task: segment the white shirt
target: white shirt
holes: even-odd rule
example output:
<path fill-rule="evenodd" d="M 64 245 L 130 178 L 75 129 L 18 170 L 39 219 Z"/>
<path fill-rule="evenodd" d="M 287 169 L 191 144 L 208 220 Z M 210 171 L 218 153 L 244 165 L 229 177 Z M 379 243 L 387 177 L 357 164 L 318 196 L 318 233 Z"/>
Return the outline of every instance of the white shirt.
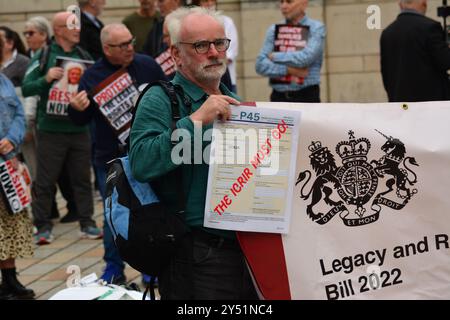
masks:
<path fill-rule="evenodd" d="M 17 57 L 18 52 L 15 48 L 10 59 L 6 61 L 5 61 L 1 64 L 1 68 L 0 69 L 1 70 L 5 69 L 15 61 Z"/>
<path fill-rule="evenodd" d="M 227 58 L 232 61 L 228 66 L 230 74 L 232 84 L 236 86 L 236 77 L 237 79 L 236 70 L 236 59 L 238 55 L 238 41 L 239 43 L 238 37 L 237 30 L 233 21 L 229 16 L 223 16 L 224 20 L 225 36 L 231 40 L 230 45 L 228 49 L 226 54 Z"/>

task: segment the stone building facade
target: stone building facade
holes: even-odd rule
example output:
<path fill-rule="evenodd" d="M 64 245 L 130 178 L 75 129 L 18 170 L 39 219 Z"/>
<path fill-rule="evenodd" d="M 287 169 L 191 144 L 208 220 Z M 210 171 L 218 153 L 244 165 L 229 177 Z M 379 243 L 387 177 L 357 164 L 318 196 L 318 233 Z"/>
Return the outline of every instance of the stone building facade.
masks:
<path fill-rule="evenodd" d="M 399 11 L 397 0 L 310 0 L 308 15 L 325 23 L 327 31 L 325 55 L 322 77 L 321 93 L 323 102 L 385 102 L 387 98 L 382 85 L 379 63 L 379 40 L 382 30 L 394 20 Z M 240 50 L 237 67 L 238 75 L 238 94 L 248 101 L 268 101 L 270 93 L 267 79 L 256 74 L 254 66 L 256 57 L 263 42 L 266 30 L 270 24 L 281 21 L 282 17 L 278 8 L 278 1 L 268 0 L 218 0 L 219 8 L 233 19 L 240 33 Z M 41 15 L 51 18 L 54 12 L 64 10 L 71 4 L 75 4 L 76 0 L 22 0 L 18 1 L 0 0 L 0 25 L 7 25 L 19 32 L 23 31 L 24 22 L 32 16 Z M 123 17 L 137 8 L 139 0 L 107 0 L 105 11 L 101 17 L 102 21 L 106 23 L 121 21 Z M 368 8 L 380 9 L 381 29 L 368 29 L 367 20 L 373 21 L 373 11 L 368 12 Z M 442 4 L 442 0 L 429 0 L 428 17 L 442 21 L 437 15 L 437 7 Z"/>

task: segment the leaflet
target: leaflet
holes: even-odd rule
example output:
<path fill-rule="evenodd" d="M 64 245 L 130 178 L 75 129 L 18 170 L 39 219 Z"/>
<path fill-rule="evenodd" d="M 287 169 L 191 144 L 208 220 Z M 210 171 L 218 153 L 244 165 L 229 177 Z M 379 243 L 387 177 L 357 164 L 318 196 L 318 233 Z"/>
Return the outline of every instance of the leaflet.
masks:
<path fill-rule="evenodd" d="M 295 171 L 301 111 L 282 111 L 272 109 L 237 106 L 232 106 L 232 118 L 226 122 L 216 121 L 213 127 L 206 203 L 204 223 L 205 227 L 230 230 L 281 233 L 288 233 L 295 177 Z"/>

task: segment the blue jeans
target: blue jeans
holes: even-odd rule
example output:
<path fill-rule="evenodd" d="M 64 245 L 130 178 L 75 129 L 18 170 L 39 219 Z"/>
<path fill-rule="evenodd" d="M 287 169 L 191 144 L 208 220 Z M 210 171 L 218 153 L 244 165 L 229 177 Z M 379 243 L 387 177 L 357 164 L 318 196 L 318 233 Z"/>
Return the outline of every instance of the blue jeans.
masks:
<path fill-rule="evenodd" d="M 121 258 L 117 249 L 115 245 L 112 233 L 106 220 L 105 211 L 104 213 L 104 220 L 103 229 L 104 237 L 103 235 L 104 250 L 104 254 L 103 258 L 107 265 L 113 265 L 123 272 L 125 265 Z M 106 189 L 106 185 L 107 169 L 106 165 L 101 166 L 97 165 L 94 165 L 96 169 L 95 171 L 97 178 L 98 187 L 103 201 L 103 205 L 105 209 Z"/>

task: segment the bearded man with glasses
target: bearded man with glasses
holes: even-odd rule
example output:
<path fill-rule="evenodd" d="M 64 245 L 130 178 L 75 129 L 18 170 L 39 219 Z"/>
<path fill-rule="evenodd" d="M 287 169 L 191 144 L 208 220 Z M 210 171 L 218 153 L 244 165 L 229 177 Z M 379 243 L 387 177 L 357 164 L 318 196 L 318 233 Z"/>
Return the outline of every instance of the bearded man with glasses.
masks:
<path fill-rule="evenodd" d="M 176 214 L 180 196 L 174 193 L 178 184 L 182 183 L 183 195 L 186 202 L 181 204 L 184 209 L 184 218 L 191 230 L 180 242 L 180 246 L 168 267 L 159 277 L 159 290 L 162 299 L 256 299 L 257 296 L 240 247 L 234 231 L 217 230 L 203 227 L 208 173 L 208 164 L 204 161 L 194 164 L 194 154 L 188 163 L 177 164 L 173 162 L 171 156 L 174 145 L 171 140 L 172 130 L 171 104 L 168 97 L 161 88 L 155 86 L 148 90 L 137 107 L 136 116 L 130 135 L 130 162 L 134 177 L 141 182 L 149 182 L 170 172 L 181 166 L 182 182 L 167 178 L 165 183 L 159 190 L 159 199 L 172 213 Z M 179 99 L 180 107 L 180 118 L 176 123 L 177 129 L 183 129 L 194 138 L 194 128 L 201 129 L 202 133 L 211 128 L 215 119 L 228 120 L 231 113 L 230 106 L 239 104 L 238 98 L 219 81 L 227 68 L 226 52 L 231 41 L 226 38 L 222 20 L 219 14 L 203 8 L 193 8 L 179 8 L 167 16 L 166 20 L 171 40 L 171 53 L 176 65 L 177 70 L 172 83 L 182 88 L 185 96 Z M 210 144 L 203 142 L 203 153 Z M 195 142 L 191 138 L 189 143 L 193 146 Z"/>

